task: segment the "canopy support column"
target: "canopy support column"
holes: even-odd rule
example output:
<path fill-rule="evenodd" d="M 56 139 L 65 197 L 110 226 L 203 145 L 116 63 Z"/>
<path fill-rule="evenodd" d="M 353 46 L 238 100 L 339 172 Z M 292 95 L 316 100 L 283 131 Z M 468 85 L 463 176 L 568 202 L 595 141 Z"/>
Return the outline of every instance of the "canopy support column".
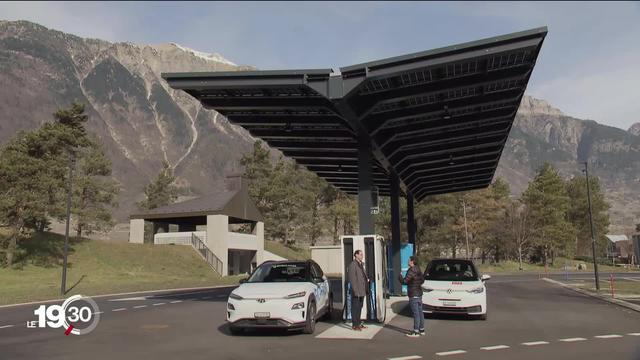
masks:
<path fill-rule="evenodd" d="M 416 237 L 416 226 L 414 210 L 414 200 L 412 192 L 407 192 L 407 225 L 408 239 L 408 243 L 413 245 L 413 253 L 416 255 L 417 251 L 415 243 Z"/>
<path fill-rule="evenodd" d="M 370 141 L 366 137 L 360 136 L 358 140 L 358 203 L 359 225 L 359 235 L 370 235 L 375 234 L 375 228 L 371 209 L 373 205 L 372 196 L 373 185 L 372 166 L 372 158 Z"/>
<path fill-rule="evenodd" d="M 390 191 L 391 215 L 391 229 L 392 235 L 391 244 L 392 260 L 393 280 L 392 278 L 393 284 L 392 293 L 399 296 L 402 295 L 402 286 L 397 276 L 401 273 L 401 261 L 400 252 L 401 248 L 400 233 L 400 215 L 399 198 L 400 194 L 399 179 L 396 173 L 392 172 L 390 175 L 390 182 L 391 186 Z"/>

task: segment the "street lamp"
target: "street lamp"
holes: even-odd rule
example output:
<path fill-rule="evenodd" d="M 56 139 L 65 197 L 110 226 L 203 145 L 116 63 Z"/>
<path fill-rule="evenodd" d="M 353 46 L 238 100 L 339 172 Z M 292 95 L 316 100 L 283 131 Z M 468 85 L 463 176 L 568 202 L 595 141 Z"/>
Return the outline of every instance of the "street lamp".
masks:
<path fill-rule="evenodd" d="M 75 151 L 71 150 L 69 152 L 69 168 L 67 190 L 66 218 L 65 233 L 64 251 L 63 260 L 63 267 L 61 285 L 61 295 L 65 295 L 66 291 L 66 278 L 67 268 L 68 248 L 68 244 L 70 221 L 71 210 L 72 190 L 73 174 L 73 170 L 75 163 Z"/>
<path fill-rule="evenodd" d="M 588 204 L 591 235 L 593 260 L 594 264 L 595 282 L 596 290 L 598 291 L 600 290 L 598 270 L 598 267 L 596 259 L 596 242 L 594 232 L 594 226 L 592 216 L 592 210 L 590 192 L 590 188 L 588 170 L 588 164 L 585 160 L 584 165 L 585 167 L 583 171 L 585 172 L 587 185 Z"/>

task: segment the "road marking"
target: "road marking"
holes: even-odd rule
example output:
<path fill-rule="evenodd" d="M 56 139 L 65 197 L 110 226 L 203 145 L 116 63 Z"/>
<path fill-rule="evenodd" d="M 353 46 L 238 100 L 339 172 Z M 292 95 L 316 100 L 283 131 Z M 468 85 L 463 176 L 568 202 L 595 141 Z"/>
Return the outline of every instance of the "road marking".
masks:
<path fill-rule="evenodd" d="M 97 312 L 92 313 L 94 314 L 102 314 L 105 312 L 99 311 Z"/>
<path fill-rule="evenodd" d="M 633 336 L 640 336 L 640 333 L 629 333 L 626 335 Z"/>
<path fill-rule="evenodd" d="M 141 305 L 137 306 L 132 307 L 135 309 L 147 307 L 147 305 Z"/>
<path fill-rule="evenodd" d="M 16 325 L 3 325 L 5 326 L 0 326 L 0 329 L 13 327 Z"/>
<path fill-rule="evenodd" d="M 481 347 L 481 350 L 488 350 L 486 351 L 497 350 L 505 349 L 509 348 L 509 346 L 503 345 L 495 345 L 497 346 Z"/>
<path fill-rule="evenodd" d="M 549 342 L 541 341 L 537 341 L 535 342 L 530 342 L 522 343 L 522 345 L 529 346 L 533 346 L 549 344 Z"/>
<path fill-rule="evenodd" d="M 467 352 L 463 350 L 453 350 L 455 351 L 440 352 L 435 354 L 438 356 L 445 356 L 463 354 Z"/>
<path fill-rule="evenodd" d="M 183 301 L 181 300 L 176 300 L 174 301 L 169 302 L 172 304 L 177 303 L 179 303 Z"/>
<path fill-rule="evenodd" d="M 585 341 L 588 339 L 582 338 L 568 338 L 566 339 L 561 339 L 558 341 L 567 342 L 574 342 L 581 341 Z"/>
<path fill-rule="evenodd" d="M 107 301 L 132 301 L 147 300 L 147 297 L 130 297 L 128 298 L 111 299 Z"/>
<path fill-rule="evenodd" d="M 392 358 L 388 358 L 388 360 L 412 360 L 419 359 L 423 358 L 421 356 L 413 355 L 412 356 L 396 357 Z"/>
<path fill-rule="evenodd" d="M 158 306 L 166 304 L 167 303 L 162 302 L 164 303 L 154 303 L 153 306 Z"/>
<path fill-rule="evenodd" d="M 210 299 L 214 297 L 211 296 L 207 296 L 205 297 L 200 298 L 202 299 Z"/>
<path fill-rule="evenodd" d="M 595 338 L 605 339 L 616 338 L 620 338 L 623 336 L 615 334 L 611 334 L 609 335 L 603 335 L 595 336 Z"/>
<path fill-rule="evenodd" d="M 115 312 L 127 310 L 126 308 L 120 308 L 116 309 L 113 309 L 112 312 Z"/>

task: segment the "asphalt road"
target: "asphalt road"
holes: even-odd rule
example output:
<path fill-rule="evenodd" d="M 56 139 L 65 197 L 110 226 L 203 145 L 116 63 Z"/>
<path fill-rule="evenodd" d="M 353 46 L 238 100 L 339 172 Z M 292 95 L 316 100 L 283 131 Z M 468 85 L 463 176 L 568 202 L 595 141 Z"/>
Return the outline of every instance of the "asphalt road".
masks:
<path fill-rule="evenodd" d="M 273 331 L 251 332 L 244 336 L 231 336 L 225 323 L 226 298 L 232 288 L 222 288 L 191 292 L 150 295 L 126 295 L 96 299 L 102 313 L 99 325 L 92 333 L 82 336 L 64 336 L 64 329 L 31 329 L 26 327 L 26 321 L 35 319 L 33 312 L 39 305 L 27 305 L 0 309 L 0 359 L 234 359 L 384 359 L 400 357 L 431 359 L 447 358 L 456 359 L 640 359 L 640 313 L 582 295 L 538 279 L 537 275 L 495 275 L 488 284 L 489 319 L 485 321 L 448 316 L 427 319 L 427 336 L 415 339 L 405 337 L 403 333 L 413 325 L 403 301 L 395 305 L 400 313 L 371 340 L 341 340 L 319 339 L 314 337 L 335 324 L 320 321 L 314 335 Z M 640 274 L 624 274 L 628 277 L 640 278 Z"/>

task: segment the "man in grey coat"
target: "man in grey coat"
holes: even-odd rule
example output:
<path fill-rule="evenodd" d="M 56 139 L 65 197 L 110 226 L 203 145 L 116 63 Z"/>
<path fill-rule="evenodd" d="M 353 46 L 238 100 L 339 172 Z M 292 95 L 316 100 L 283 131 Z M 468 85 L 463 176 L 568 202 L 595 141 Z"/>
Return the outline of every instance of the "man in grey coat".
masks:
<path fill-rule="evenodd" d="M 360 318 L 364 299 L 368 292 L 369 280 L 363 266 L 363 254 L 362 250 L 356 250 L 354 253 L 354 259 L 347 269 L 347 279 L 351 286 L 351 307 L 352 329 L 356 331 L 360 331 L 366 327 L 362 325 Z"/>

